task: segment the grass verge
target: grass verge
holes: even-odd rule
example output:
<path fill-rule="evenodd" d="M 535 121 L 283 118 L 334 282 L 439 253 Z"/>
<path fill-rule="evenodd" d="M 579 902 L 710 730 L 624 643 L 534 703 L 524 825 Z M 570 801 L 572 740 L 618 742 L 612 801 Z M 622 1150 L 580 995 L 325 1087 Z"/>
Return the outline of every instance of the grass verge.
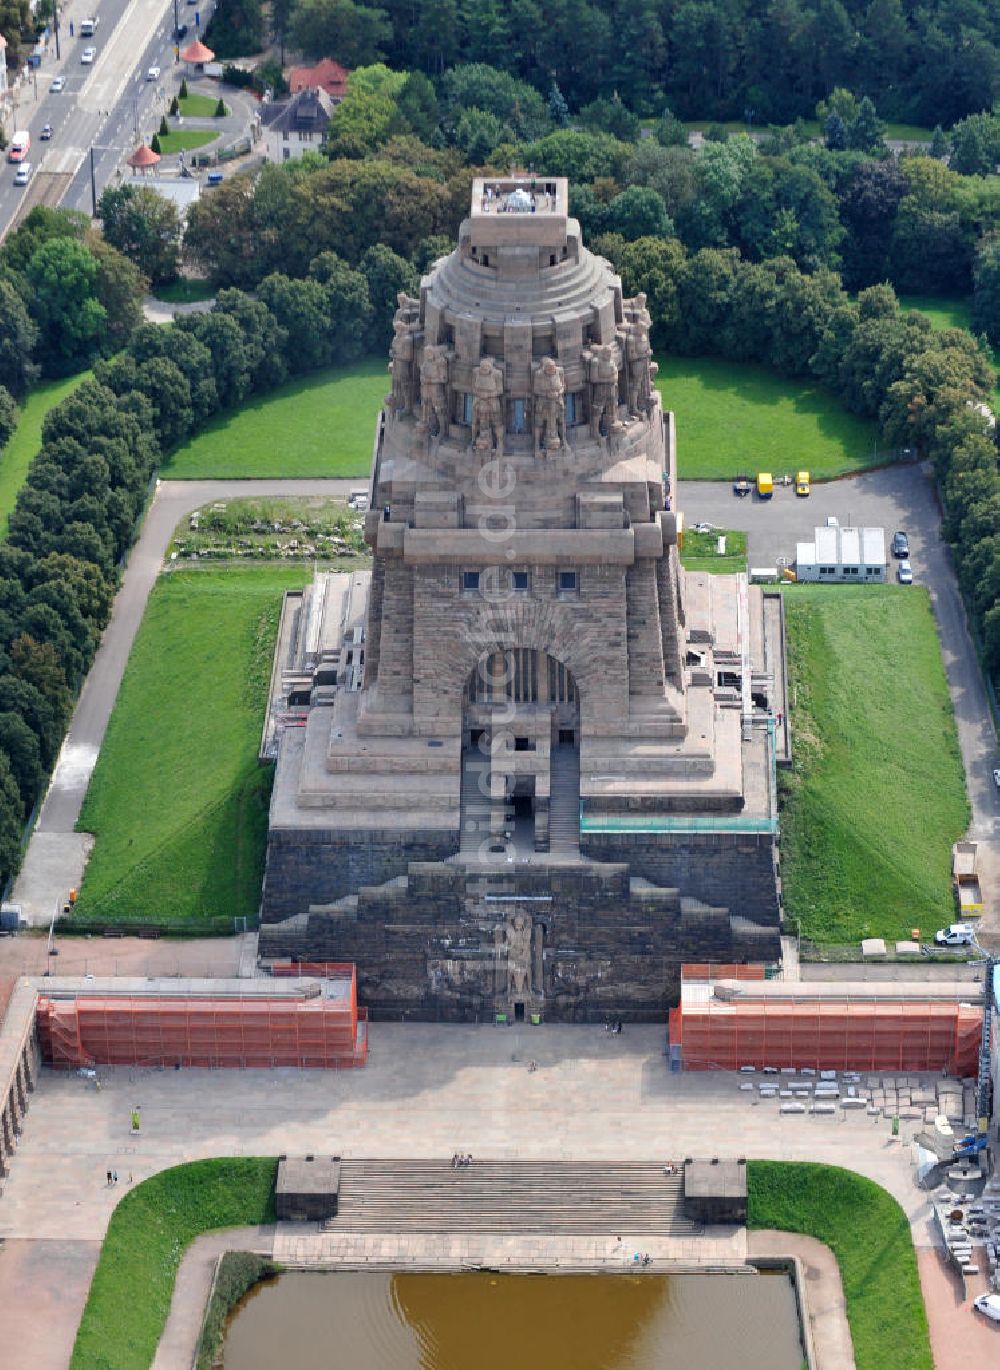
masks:
<path fill-rule="evenodd" d="M 79 384 L 90 375 L 89 371 L 68 378 L 36 384 L 21 407 L 18 423 L 9 443 L 0 453 L 0 537 L 6 537 L 7 524 L 31 462 L 40 449 L 42 426 L 48 411 L 76 389 Z"/>
<path fill-rule="evenodd" d="M 706 571 L 719 574 L 734 573 L 745 569 L 747 538 L 746 532 L 719 528 L 706 532 L 700 532 L 691 527 L 685 527 L 680 555 L 681 562 L 687 570 Z M 726 552 L 721 556 L 718 551 L 718 540 L 720 536 L 726 537 Z"/>
<path fill-rule="evenodd" d="M 748 1227 L 804 1233 L 830 1246 L 840 1266 L 857 1370 L 934 1370 L 928 1327 L 909 1225 L 899 1204 L 879 1185 L 851 1171 L 837 1167 L 808 1163 L 752 1161 L 748 1163 Z"/>
<path fill-rule="evenodd" d="M 201 1233 L 214 1229 L 274 1222 L 275 1158 L 240 1158 L 206 1159 L 162 1171 L 128 1192 L 112 1214 L 79 1328 L 70 1365 L 71 1370 L 149 1370 L 168 1315 L 177 1269 L 186 1247 Z"/>
<path fill-rule="evenodd" d="M 389 384 L 384 358 L 371 358 L 350 367 L 331 368 L 291 382 L 214 419 L 164 463 L 160 474 L 173 479 L 280 477 L 363 477 L 368 475 L 377 416 Z"/>
<path fill-rule="evenodd" d="M 181 277 L 175 281 L 154 287 L 152 293 L 155 299 L 168 303 L 180 304 L 198 302 L 215 298 L 215 289 L 207 281 Z"/>
<path fill-rule="evenodd" d="M 971 302 L 966 297 L 944 297 L 925 295 L 905 294 L 898 296 L 900 309 L 920 312 L 928 317 L 935 329 L 958 328 L 971 330 Z"/>
<path fill-rule="evenodd" d="M 206 1312 L 196 1353 L 195 1370 L 213 1370 L 218 1363 L 218 1356 L 226 1329 L 226 1321 L 232 1309 L 255 1285 L 279 1273 L 282 1266 L 256 1253 L 241 1251 L 224 1252 L 219 1261 L 212 1295 Z"/>
<path fill-rule="evenodd" d="M 163 156 L 200 148 L 215 140 L 219 136 L 218 132 L 210 130 L 200 130 L 174 129 L 166 134 L 158 134 L 160 151 Z"/>
<path fill-rule="evenodd" d="M 70 926 L 150 924 L 178 930 L 232 931 L 234 917 L 255 918 L 260 897 L 271 773 L 256 761 L 283 589 L 303 586 L 311 575 L 311 565 L 266 565 L 178 570 L 162 577 L 152 591 L 77 826 L 98 836 Z"/>
<path fill-rule="evenodd" d="M 782 870 L 786 909 L 804 936 L 819 942 L 852 942 L 867 936 L 903 939 L 915 925 L 925 934 L 951 920 L 950 846 L 967 828 L 969 809 L 952 708 L 928 596 L 923 589 L 888 586 L 798 586 L 785 589 L 795 767 L 782 775 Z"/>
<path fill-rule="evenodd" d="M 836 399 L 816 385 L 782 378 L 763 368 L 718 359 L 664 357 L 657 381 L 665 408 L 674 410 L 677 422 L 678 470 L 681 479 L 731 479 L 739 472 L 772 471 L 775 475 L 807 468 L 814 479 L 828 478 L 876 464 L 875 426 L 845 412 Z"/>
<path fill-rule="evenodd" d="M 178 97 L 178 104 L 181 115 L 195 117 L 215 117 L 219 98 L 197 93 L 190 93 L 185 97 Z M 227 105 L 226 109 L 227 115 L 230 111 Z"/>

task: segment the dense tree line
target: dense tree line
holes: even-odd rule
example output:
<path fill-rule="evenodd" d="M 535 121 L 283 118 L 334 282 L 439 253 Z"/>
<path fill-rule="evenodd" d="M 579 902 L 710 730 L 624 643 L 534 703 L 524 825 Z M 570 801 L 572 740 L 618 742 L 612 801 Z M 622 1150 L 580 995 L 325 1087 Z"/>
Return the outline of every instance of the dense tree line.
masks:
<path fill-rule="evenodd" d="M 896 0 L 502 0 L 380 0 L 379 5 L 350 0 L 281 0 L 270 7 L 272 35 L 313 57 L 334 56 L 348 68 L 384 60 L 397 69 L 421 72 L 435 80 L 460 61 L 483 62 L 521 79 L 547 98 L 554 82 L 574 113 L 594 101 L 619 96 L 636 113 L 656 116 L 667 102 L 684 118 L 751 119 L 760 124 L 810 117 L 816 102 L 838 85 L 867 93 L 893 119 L 948 126 L 965 115 L 992 108 L 1000 79 L 996 11 L 986 0 L 929 0 L 920 6 Z M 210 28 L 210 45 L 223 56 L 258 52 L 265 28 L 262 0 L 219 0 Z"/>
<path fill-rule="evenodd" d="M 787 376 L 814 379 L 835 394 L 849 411 L 877 421 L 888 449 L 910 449 L 933 461 L 944 508 L 944 534 L 952 548 L 960 583 L 985 646 L 987 669 L 1000 681 L 1000 489 L 994 419 L 988 407 L 995 376 L 979 344 L 965 329 L 934 330 L 924 314 L 901 310 L 891 285 L 871 286 L 854 298 L 842 289 L 838 276 L 824 268 L 805 275 L 788 257 L 748 263 L 733 249 L 704 248 L 689 255 L 679 241 L 653 237 L 627 242 L 619 235 L 608 235 L 597 245 L 616 262 L 626 293 L 647 292 L 658 342 L 674 352 L 760 362 Z"/>

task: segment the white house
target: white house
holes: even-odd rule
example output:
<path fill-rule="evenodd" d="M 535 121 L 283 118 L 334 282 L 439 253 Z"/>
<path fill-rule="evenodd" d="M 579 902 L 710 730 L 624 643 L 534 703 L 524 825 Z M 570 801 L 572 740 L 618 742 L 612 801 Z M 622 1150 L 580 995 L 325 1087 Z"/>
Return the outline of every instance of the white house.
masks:
<path fill-rule="evenodd" d="M 860 583 L 881 583 L 887 580 L 887 561 L 884 529 L 876 527 L 840 527 L 836 519 L 831 518 L 826 526 L 816 528 L 813 542 L 796 543 L 796 579 L 801 582 Z"/>
<path fill-rule="evenodd" d="M 331 99 L 323 89 L 305 89 L 286 99 L 267 103 L 260 107 L 266 158 L 270 161 L 279 162 L 299 157 L 307 150 L 320 151 L 333 106 Z"/>

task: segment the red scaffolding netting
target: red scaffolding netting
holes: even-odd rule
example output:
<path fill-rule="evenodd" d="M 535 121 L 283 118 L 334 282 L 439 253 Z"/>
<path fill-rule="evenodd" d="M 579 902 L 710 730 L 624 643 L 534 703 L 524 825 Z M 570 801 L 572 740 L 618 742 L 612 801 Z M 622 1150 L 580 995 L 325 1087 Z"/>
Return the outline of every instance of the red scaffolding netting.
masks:
<path fill-rule="evenodd" d="M 745 964 L 731 963 L 684 963 L 681 968 L 681 979 L 695 981 L 736 980 L 748 980 L 763 981 L 766 977 L 765 967 L 763 963 L 749 963 Z"/>
<path fill-rule="evenodd" d="M 775 1001 L 728 1004 L 712 1000 L 670 1009 L 669 1030 L 671 1048 L 679 1048 L 683 1069 L 738 1069 L 743 1066 L 804 1067 L 835 1070 L 945 1071 L 958 1076 L 975 1075 L 982 1028 L 982 1010 L 967 1004 L 931 1002 L 901 1003 L 871 1002 L 836 1003 Z"/>
<path fill-rule="evenodd" d="M 88 1065 L 147 1065 L 207 1067 L 268 1067 L 337 1068 L 364 1065 L 367 1055 L 367 1013 L 357 1007 L 352 966 L 349 992 L 332 997 L 198 997 L 143 995 L 106 997 L 82 995 L 70 999 L 39 997 L 37 1017 L 43 1059 L 59 1069 Z"/>

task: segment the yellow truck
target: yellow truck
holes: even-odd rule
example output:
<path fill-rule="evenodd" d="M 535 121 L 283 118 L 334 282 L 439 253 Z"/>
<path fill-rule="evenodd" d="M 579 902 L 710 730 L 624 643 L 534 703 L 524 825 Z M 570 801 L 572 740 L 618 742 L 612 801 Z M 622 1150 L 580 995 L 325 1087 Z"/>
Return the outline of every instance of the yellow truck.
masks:
<path fill-rule="evenodd" d="M 962 918 L 980 916 L 983 912 L 983 897 L 977 869 L 978 847 L 977 842 L 961 841 L 953 844 L 953 884 L 957 905 Z"/>
<path fill-rule="evenodd" d="M 773 480 L 771 472 L 758 472 L 756 480 L 756 486 L 758 498 L 763 499 L 770 499 L 773 494 Z"/>
<path fill-rule="evenodd" d="M 809 496 L 811 487 L 810 474 L 808 471 L 800 471 L 796 473 L 795 484 L 795 492 L 797 496 Z"/>

